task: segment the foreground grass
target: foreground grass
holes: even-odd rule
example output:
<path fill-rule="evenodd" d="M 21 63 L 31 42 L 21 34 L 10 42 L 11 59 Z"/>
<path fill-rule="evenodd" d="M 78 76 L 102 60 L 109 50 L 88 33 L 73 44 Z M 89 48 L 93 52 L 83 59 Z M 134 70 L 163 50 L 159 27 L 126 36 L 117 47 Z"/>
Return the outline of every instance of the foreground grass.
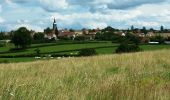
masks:
<path fill-rule="evenodd" d="M 101 100 L 157 100 L 170 100 L 170 52 L 169 50 L 159 50 L 161 51 L 147 52 L 143 52 L 131 54 L 111 55 L 96 56 L 92 57 L 83 58 L 69 58 L 57 60 L 45 61 L 40 61 L 27 63 L 5 64 L 0 64 L 0 99 L 5 100 L 52 100 L 57 99 L 61 100 L 65 99 L 78 100 L 94 100 L 92 99 Z"/>

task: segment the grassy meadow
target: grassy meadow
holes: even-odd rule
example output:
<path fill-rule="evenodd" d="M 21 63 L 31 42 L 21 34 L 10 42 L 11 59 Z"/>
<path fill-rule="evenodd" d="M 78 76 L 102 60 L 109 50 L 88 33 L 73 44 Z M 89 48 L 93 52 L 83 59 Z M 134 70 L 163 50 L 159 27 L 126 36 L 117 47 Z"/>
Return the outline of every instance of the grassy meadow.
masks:
<path fill-rule="evenodd" d="M 55 43 L 48 43 L 36 44 L 32 44 L 28 49 L 20 51 L 10 51 L 11 48 L 14 48 L 14 45 L 12 44 L 7 44 L 6 46 L 2 47 L 0 47 L 0 63 L 18 62 L 25 62 L 32 61 L 36 61 L 35 57 L 31 57 L 28 55 L 34 55 L 36 54 L 35 49 L 39 48 L 41 55 L 42 56 L 46 56 L 54 54 L 66 54 L 77 53 L 82 49 L 90 48 L 94 48 L 96 50 L 97 54 L 101 55 L 106 54 L 112 54 L 116 52 L 114 51 L 118 48 L 119 44 L 110 42 L 111 41 L 81 41 L 77 42 L 71 41 L 59 41 Z M 140 46 L 143 51 L 154 50 L 166 49 L 170 49 L 170 46 L 168 45 L 140 45 Z M 24 55 L 25 57 L 22 56 Z M 17 57 L 20 56 L 22 57 Z M 10 56 L 12 57 L 9 57 Z"/>
<path fill-rule="evenodd" d="M 148 51 L 136 53 L 123 54 L 105 55 L 100 55 L 91 57 L 71 58 L 67 58 L 56 60 L 50 60 L 30 62 L 25 62 L 5 64 L 0 64 L 0 100 L 63 100 L 170 100 L 170 51 L 165 49 L 165 50 L 152 51 Z"/>

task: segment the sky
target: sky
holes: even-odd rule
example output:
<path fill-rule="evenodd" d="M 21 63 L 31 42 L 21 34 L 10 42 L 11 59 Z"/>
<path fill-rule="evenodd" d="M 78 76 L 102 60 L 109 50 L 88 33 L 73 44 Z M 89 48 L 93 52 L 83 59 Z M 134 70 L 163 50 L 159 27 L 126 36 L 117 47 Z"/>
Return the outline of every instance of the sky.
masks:
<path fill-rule="evenodd" d="M 15 30 L 20 27 L 26 27 L 30 30 L 41 31 L 48 27 L 52 27 L 53 20 L 55 17 L 59 29 L 68 28 L 76 29 L 89 28 L 93 29 L 94 28 L 104 28 L 108 26 L 111 26 L 115 28 L 124 29 L 128 29 L 132 24 L 135 27 L 142 28 L 144 25 L 147 28 L 152 28 L 159 29 L 162 24 L 166 28 L 170 28 L 170 0 L 0 0 L 0 31 L 6 31 Z"/>

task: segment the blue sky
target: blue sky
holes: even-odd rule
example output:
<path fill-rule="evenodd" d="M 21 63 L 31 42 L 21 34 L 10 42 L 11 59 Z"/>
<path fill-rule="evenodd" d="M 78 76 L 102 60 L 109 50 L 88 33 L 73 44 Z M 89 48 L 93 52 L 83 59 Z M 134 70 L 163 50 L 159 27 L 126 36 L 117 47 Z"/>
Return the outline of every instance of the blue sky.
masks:
<path fill-rule="evenodd" d="M 37 31 L 43 31 L 44 28 L 48 27 L 52 27 L 53 18 L 56 18 L 59 29 L 66 28 L 80 29 L 85 28 L 103 28 L 107 26 L 111 26 L 117 28 L 126 29 L 133 25 L 136 27 L 143 28 L 141 27 L 145 26 L 149 28 L 153 27 L 158 29 L 162 24 L 166 28 L 170 28 L 170 0 L 0 0 L 0 30 L 5 31 L 15 30 L 19 27 L 23 26 Z"/>

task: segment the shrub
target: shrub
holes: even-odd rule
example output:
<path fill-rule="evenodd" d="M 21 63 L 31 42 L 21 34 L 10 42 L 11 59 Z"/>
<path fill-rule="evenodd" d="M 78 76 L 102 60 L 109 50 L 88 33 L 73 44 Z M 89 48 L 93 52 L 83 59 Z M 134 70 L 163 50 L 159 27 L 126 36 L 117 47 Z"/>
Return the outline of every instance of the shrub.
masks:
<path fill-rule="evenodd" d="M 79 56 L 90 56 L 98 54 L 97 53 L 95 49 L 91 48 L 89 49 L 83 49 L 79 52 Z"/>
<path fill-rule="evenodd" d="M 87 39 L 85 36 L 77 36 L 77 38 L 76 36 L 74 40 L 81 41 L 83 41 Z"/>
<path fill-rule="evenodd" d="M 44 33 L 41 33 L 39 32 L 35 34 L 34 33 L 33 38 L 35 40 L 44 40 Z"/>
<path fill-rule="evenodd" d="M 4 47 L 4 44 L 0 43 L 0 47 Z"/>
<path fill-rule="evenodd" d="M 11 63 L 7 60 L 2 60 L 1 62 L 0 60 L 0 64 L 3 63 Z"/>
<path fill-rule="evenodd" d="M 37 56 L 40 56 L 40 51 L 42 51 L 38 48 L 34 50 L 36 52 Z"/>
<path fill-rule="evenodd" d="M 124 53 L 133 52 L 137 52 L 141 50 L 139 46 L 135 44 L 131 44 L 124 43 L 120 44 L 120 46 L 116 49 L 116 53 Z"/>
<path fill-rule="evenodd" d="M 151 36 L 150 41 L 159 42 L 159 44 L 163 44 L 165 42 L 165 38 L 159 35 L 158 36 L 152 37 Z"/>

